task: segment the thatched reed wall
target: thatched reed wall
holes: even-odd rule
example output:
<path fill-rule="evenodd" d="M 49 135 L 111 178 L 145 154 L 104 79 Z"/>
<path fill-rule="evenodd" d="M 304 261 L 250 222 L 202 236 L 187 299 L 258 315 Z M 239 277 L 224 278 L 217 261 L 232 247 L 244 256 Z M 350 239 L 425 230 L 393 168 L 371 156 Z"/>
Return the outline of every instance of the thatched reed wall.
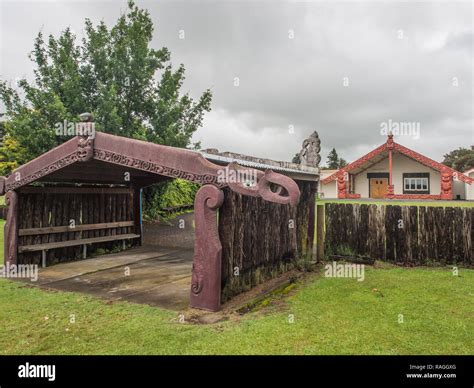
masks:
<path fill-rule="evenodd" d="M 472 241 L 474 237 L 474 208 L 378 205 L 330 203 L 325 205 L 325 223 L 326 227 L 325 242 L 325 255 L 330 259 L 332 255 L 363 255 L 371 258 L 405 266 L 458 264 L 469 266 L 474 265 L 474 249 Z"/>
<path fill-rule="evenodd" d="M 44 189 L 45 193 L 19 193 L 19 229 L 46 228 L 64 226 L 69 226 L 72 220 L 77 226 L 94 224 L 109 223 L 134 220 L 133 197 L 132 191 L 116 189 L 116 194 L 111 188 L 102 194 L 98 188 L 96 193 L 83 193 L 79 191 L 75 193 L 64 193 L 57 189 L 45 189 L 38 188 L 39 192 Z M 62 233 L 48 233 L 20 236 L 19 241 L 20 246 L 108 236 L 133 233 L 134 226 L 92 230 L 84 230 L 79 232 L 69 231 Z M 48 265 L 82 259 L 82 246 L 60 248 L 47 250 L 47 261 Z M 88 248 L 88 255 L 93 255 L 97 250 L 108 251 L 118 251 L 122 249 L 122 240 L 92 244 Z M 41 251 L 18 253 L 18 264 L 41 264 Z"/>
<path fill-rule="evenodd" d="M 219 228 L 220 238 L 223 250 L 222 257 L 222 302 L 228 301 L 232 297 L 282 273 L 294 267 L 298 260 L 311 256 L 314 232 L 314 203 L 317 187 L 315 182 L 298 181 L 301 194 L 299 204 L 293 208 L 288 205 L 283 205 L 271 203 L 258 198 L 240 195 L 226 188 L 224 202 L 219 212 Z"/>

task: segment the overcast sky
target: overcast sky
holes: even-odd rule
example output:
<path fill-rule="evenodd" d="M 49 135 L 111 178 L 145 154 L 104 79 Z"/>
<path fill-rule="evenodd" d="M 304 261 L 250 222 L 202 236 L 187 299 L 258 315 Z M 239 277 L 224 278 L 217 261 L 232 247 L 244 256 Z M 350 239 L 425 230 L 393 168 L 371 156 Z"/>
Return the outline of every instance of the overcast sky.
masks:
<path fill-rule="evenodd" d="M 468 147 L 474 143 L 473 96 L 473 7 L 472 2 L 336 2 L 289 2 L 135 1 L 138 5 L 148 9 L 155 24 L 154 48 L 169 47 L 173 64 L 184 63 L 187 78 L 183 89 L 196 98 L 208 87 L 213 91 L 212 111 L 207 114 L 203 125 L 194 136 L 203 146 L 288 161 L 300 149 L 302 140 L 316 129 L 321 136 L 323 162 L 334 146 L 343 158 L 351 162 L 385 141 L 380 125 L 387 121 L 419 123 L 421 133 L 395 138 L 399 142 L 440 162 L 445 153 L 461 146 Z M 69 25 L 81 38 L 85 17 L 111 25 L 126 8 L 126 1 L 57 1 L 13 2 L 1 0 L 0 73 L 2 79 L 31 78 L 33 67 L 26 55 L 32 50 L 34 37 L 41 29 L 45 35 L 58 33 Z"/>

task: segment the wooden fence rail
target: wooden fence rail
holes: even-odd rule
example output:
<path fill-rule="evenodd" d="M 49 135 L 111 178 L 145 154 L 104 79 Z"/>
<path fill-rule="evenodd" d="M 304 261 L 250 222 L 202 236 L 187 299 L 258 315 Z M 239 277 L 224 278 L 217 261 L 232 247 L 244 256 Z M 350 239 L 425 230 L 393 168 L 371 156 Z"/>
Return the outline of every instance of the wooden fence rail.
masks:
<path fill-rule="evenodd" d="M 406 266 L 438 264 L 442 265 L 451 264 L 474 265 L 474 248 L 472 243 L 474 235 L 474 208 L 377 205 L 357 204 L 343 204 L 327 203 L 325 207 L 325 254 L 327 258 L 333 255 L 362 255 L 392 263 Z"/>

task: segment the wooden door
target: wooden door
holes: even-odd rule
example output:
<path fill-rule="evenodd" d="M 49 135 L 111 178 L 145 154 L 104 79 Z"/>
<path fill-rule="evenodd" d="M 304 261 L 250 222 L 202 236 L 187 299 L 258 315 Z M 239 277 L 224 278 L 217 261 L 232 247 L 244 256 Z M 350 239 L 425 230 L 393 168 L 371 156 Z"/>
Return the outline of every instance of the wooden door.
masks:
<path fill-rule="evenodd" d="M 370 197 L 373 198 L 384 198 L 387 192 L 388 183 L 388 179 L 386 178 L 371 178 L 370 181 Z"/>

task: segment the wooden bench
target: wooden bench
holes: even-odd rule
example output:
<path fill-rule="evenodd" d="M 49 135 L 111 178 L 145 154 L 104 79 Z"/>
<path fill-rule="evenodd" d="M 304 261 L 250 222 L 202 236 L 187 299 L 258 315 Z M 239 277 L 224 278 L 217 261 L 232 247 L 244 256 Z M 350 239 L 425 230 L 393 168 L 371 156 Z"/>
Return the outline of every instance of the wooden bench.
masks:
<path fill-rule="evenodd" d="M 83 238 L 53 242 L 19 246 L 18 251 L 20 253 L 42 251 L 42 267 L 46 267 L 46 252 L 51 249 L 70 247 L 83 245 L 83 258 L 87 258 L 87 245 L 97 243 L 116 241 L 122 240 L 125 248 L 125 240 L 141 238 L 142 237 L 138 234 L 127 233 L 129 234 L 119 234 L 100 237 Z M 88 231 L 135 226 L 133 221 L 123 221 L 121 222 L 78 225 L 74 227 L 66 226 L 48 227 L 40 228 L 20 229 L 18 232 L 18 236 L 35 236 L 47 234 L 62 233 L 74 233 L 82 231 Z"/>

